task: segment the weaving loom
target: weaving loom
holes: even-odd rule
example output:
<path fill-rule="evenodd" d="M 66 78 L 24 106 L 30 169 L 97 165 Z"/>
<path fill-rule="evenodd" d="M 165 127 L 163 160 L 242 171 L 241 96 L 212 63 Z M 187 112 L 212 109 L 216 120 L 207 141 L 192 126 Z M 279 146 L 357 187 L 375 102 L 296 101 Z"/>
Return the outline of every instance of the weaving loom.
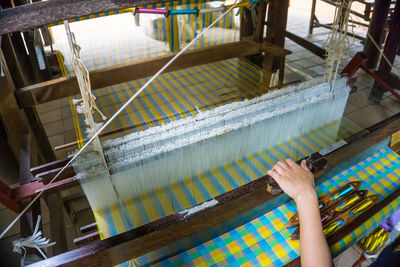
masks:
<path fill-rule="evenodd" d="M 58 166 L 50 170 L 40 166 L 35 171 L 38 176 L 50 177 L 49 187 L 57 179 L 64 179 L 71 174 L 74 182 L 79 181 L 94 214 L 101 240 L 114 242 L 134 240 L 133 245 L 123 244 L 128 251 L 132 246 L 133 253 L 122 251 L 119 257 L 110 256 L 103 262 L 101 258 L 93 259 L 92 251 L 102 252 L 95 244 L 81 254 L 93 260 L 90 264 L 137 266 L 281 266 L 299 258 L 299 242 L 289 240 L 292 231 L 285 228 L 285 224 L 296 211 L 295 205 L 284 195 L 274 196 L 265 189 L 271 179 L 264 175 L 279 160 L 290 158 L 297 160 L 304 158 L 321 162 L 324 157 L 340 150 L 341 146 L 359 139 L 359 127 L 342 116 L 350 91 L 346 78 L 337 75 L 342 53 L 340 31 L 332 30 L 326 76 L 310 81 L 282 86 L 283 79 L 274 88 L 271 73 L 243 58 L 235 58 L 231 55 L 209 60 L 207 64 L 194 62 L 192 67 L 179 67 L 162 74 L 164 66 L 154 77 L 141 78 L 153 73 L 148 71 L 137 79 L 117 78 L 118 83 L 107 87 L 95 85 L 96 91 L 91 92 L 89 77 L 97 70 L 148 59 L 184 50 L 210 49 L 231 42 L 235 45 L 254 46 L 268 57 L 268 51 L 276 51 L 273 71 L 283 72 L 286 50 L 263 41 L 265 13 L 259 12 L 263 26 L 258 29 L 262 40 L 239 40 L 239 25 L 244 19 L 237 16 L 236 1 L 230 8 L 202 14 L 198 9 L 215 9 L 220 3 L 199 2 L 188 0 L 148 5 L 143 8 L 173 11 L 177 14 L 183 10 L 198 10 L 197 15 L 141 17 L 141 22 L 149 26 L 148 31 L 138 30 L 130 16 L 131 9 L 112 11 L 133 25 L 116 30 L 107 39 L 107 51 L 92 38 L 77 34 L 76 43 L 70 42 L 68 49 L 64 31 L 60 29 L 54 48 L 61 51 L 59 59 L 66 80 L 73 78 L 74 71 L 82 94 L 70 98 L 78 149 L 73 156 L 47 166 Z M 400 162 L 399 157 L 388 148 L 385 140 L 356 157 L 349 153 L 346 163 L 337 166 L 318 180 L 318 194 L 323 195 L 350 181 L 363 180 L 362 187 L 387 199 L 397 192 Z M 335 256 L 356 241 L 356 237 L 366 233 L 368 227 L 375 227 L 394 210 L 400 207 L 400 202 L 397 197 L 382 210 L 342 237 L 332 236 L 328 241 Z M 54 258 L 55 264 L 73 263 L 75 259 L 73 251 Z M 94 48 L 83 52 L 80 59 L 72 49 L 78 45 Z M 91 112 L 84 111 L 85 93 L 97 102 L 90 104 Z M 174 61 L 179 54 L 161 59 L 162 65 Z M 72 39 L 68 21 L 64 20 L 68 39 Z M 250 6 L 247 12 L 254 12 L 255 1 L 242 6 Z M 97 125 L 102 113 L 110 120 Z M 376 129 L 390 125 L 390 121 L 382 126 L 365 130 L 373 134 Z M 377 142 L 393 132 L 391 128 L 378 138 Z M 233 212 L 226 216 L 223 207 L 231 206 Z M 240 203 L 241 197 L 250 199 L 249 203 Z M 223 16 L 212 29 L 206 28 Z M 78 58 L 82 64 L 80 70 L 75 66 Z M 199 39 L 195 44 L 189 45 L 193 38 Z M 322 172 L 329 167 L 324 166 L 316 171 Z M 212 213 L 216 217 L 202 218 Z M 83 16 L 74 20 L 92 18 Z M 125 39 L 118 43 L 117 36 Z M 261 192 L 264 196 L 255 201 Z"/>

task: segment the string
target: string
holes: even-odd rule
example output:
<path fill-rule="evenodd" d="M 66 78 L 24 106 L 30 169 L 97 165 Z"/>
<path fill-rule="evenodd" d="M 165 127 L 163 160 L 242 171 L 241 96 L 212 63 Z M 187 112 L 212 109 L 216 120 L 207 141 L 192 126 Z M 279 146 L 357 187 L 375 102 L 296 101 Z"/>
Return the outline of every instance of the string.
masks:
<path fill-rule="evenodd" d="M 331 81 L 331 87 L 334 88 L 334 85 L 342 58 L 342 54 L 347 51 L 350 47 L 347 31 L 348 27 L 348 23 L 350 11 L 353 0 L 342 0 L 340 5 L 336 6 L 334 17 L 335 18 L 332 24 L 331 31 L 328 37 L 328 41 L 327 50 L 328 56 L 326 60 L 326 68 L 325 77 L 329 83 Z"/>
<path fill-rule="evenodd" d="M 399 67 L 395 66 L 392 64 L 384 53 L 384 48 L 380 48 L 374 39 L 370 34 L 368 31 L 367 35 L 369 39 L 370 39 L 377 49 L 379 51 L 380 55 L 381 56 L 382 56 L 389 65 L 391 68 L 395 68 L 400 69 Z"/>
<path fill-rule="evenodd" d="M 237 6 L 238 2 L 235 0 L 234 4 L 226 11 L 217 18 L 206 28 L 199 34 L 189 43 L 171 59 L 154 75 L 123 105 L 108 121 L 104 123 L 104 124 L 89 140 L 68 162 L 51 180 L 48 184 L 49 185 L 53 183 L 67 167 L 71 166 L 70 165 L 96 138 L 132 101 L 154 80 L 172 64 L 178 57 L 200 38 L 206 32 L 213 26 L 218 22 L 227 14 L 233 9 Z M 29 204 L 17 216 L 0 235 L 1 240 L 5 235 L 11 228 L 31 206 L 45 191 L 45 189 L 37 194 Z"/>

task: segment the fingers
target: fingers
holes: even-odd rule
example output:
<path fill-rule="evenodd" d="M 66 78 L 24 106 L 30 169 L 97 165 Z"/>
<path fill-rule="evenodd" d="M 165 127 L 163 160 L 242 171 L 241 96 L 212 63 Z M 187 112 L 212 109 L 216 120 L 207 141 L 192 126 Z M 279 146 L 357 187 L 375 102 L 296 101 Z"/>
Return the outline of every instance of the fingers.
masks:
<path fill-rule="evenodd" d="M 281 176 L 276 171 L 272 169 L 273 170 L 270 170 L 267 172 L 268 174 L 269 175 L 278 182 L 281 178 Z"/>
<path fill-rule="evenodd" d="M 286 158 L 286 164 L 287 162 L 288 166 L 293 167 L 297 166 L 298 164 L 294 161 L 292 159 L 288 158 L 287 160 Z"/>
<path fill-rule="evenodd" d="M 302 168 L 307 171 L 310 172 L 310 171 L 305 160 L 302 160 L 300 165 L 301 165 Z"/>
<path fill-rule="evenodd" d="M 289 167 L 289 166 L 286 162 L 278 161 L 274 167 L 280 166 L 282 169 L 288 169 Z"/>

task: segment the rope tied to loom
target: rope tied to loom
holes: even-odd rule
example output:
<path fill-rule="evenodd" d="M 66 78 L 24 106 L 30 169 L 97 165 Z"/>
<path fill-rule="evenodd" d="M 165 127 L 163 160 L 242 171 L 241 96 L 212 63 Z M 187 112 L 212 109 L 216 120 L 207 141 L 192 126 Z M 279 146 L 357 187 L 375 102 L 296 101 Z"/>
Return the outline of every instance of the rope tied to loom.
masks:
<path fill-rule="evenodd" d="M 91 85 L 90 78 L 88 70 L 83 63 L 80 56 L 81 47 L 77 44 L 74 33 L 70 32 L 72 43 L 72 64 L 74 67 L 77 80 L 81 90 L 82 99 L 74 99 L 73 103 L 76 107 L 78 113 L 85 115 L 85 123 L 88 127 L 87 129 L 87 133 L 89 137 L 94 135 L 100 127 L 101 127 L 102 123 L 96 123 L 93 118 L 93 111 L 97 112 L 101 117 L 103 121 L 107 119 L 106 117 L 100 110 L 95 102 L 96 98 L 93 94 L 91 90 Z"/>
<path fill-rule="evenodd" d="M 34 248 L 38 250 L 38 252 L 42 255 L 44 259 L 48 259 L 42 250 L 43 249 L 52 246 L 57 243 L 55 242 L 50 243 L 49 244 L 50 240 L 44 237 L 42 237 L 42 231 L 39 230 L 39 226 L 41 218 L 39 214 L 33 234 L 31 236 L 24 238 L 17 239 L 12 242 L 13 246 L 13 252 L 15 252 L 20 254 L 24 253 L 21 259 L 21 266 L 25 266 L 24 265 L 26 254 L 26 247 Z"/>
<path fill-rule="evenodd" d="M 348 30 L 350 13 L 351 7 L 353 0 L 341 0 L 335 9 L 334 20 L 331 27 L 331 30 L 327 39 L 327 46 L 326 50 L 328 55 L 326 59 L 326 66 L 325 77 L 327 81 L 331 83 L 331 87 L 333 88 L 337 75 L 342 58 L 342 56 L 344 53 L 348 55 L 349 48 L 354 44 L 354 38 L 352 42 L 348 37 Z"/>

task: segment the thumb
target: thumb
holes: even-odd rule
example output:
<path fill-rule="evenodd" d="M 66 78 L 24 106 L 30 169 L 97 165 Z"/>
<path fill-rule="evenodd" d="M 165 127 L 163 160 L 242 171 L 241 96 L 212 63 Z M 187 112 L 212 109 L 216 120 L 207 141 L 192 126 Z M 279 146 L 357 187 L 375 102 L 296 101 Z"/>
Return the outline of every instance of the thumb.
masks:
<path fill-rule="evenodd" d="M 310 172 L 310 170 L 307 165 L 306 160 L 302 160 L 300 165 L 301 165 L 302 168 L 306 171 Z"/>

